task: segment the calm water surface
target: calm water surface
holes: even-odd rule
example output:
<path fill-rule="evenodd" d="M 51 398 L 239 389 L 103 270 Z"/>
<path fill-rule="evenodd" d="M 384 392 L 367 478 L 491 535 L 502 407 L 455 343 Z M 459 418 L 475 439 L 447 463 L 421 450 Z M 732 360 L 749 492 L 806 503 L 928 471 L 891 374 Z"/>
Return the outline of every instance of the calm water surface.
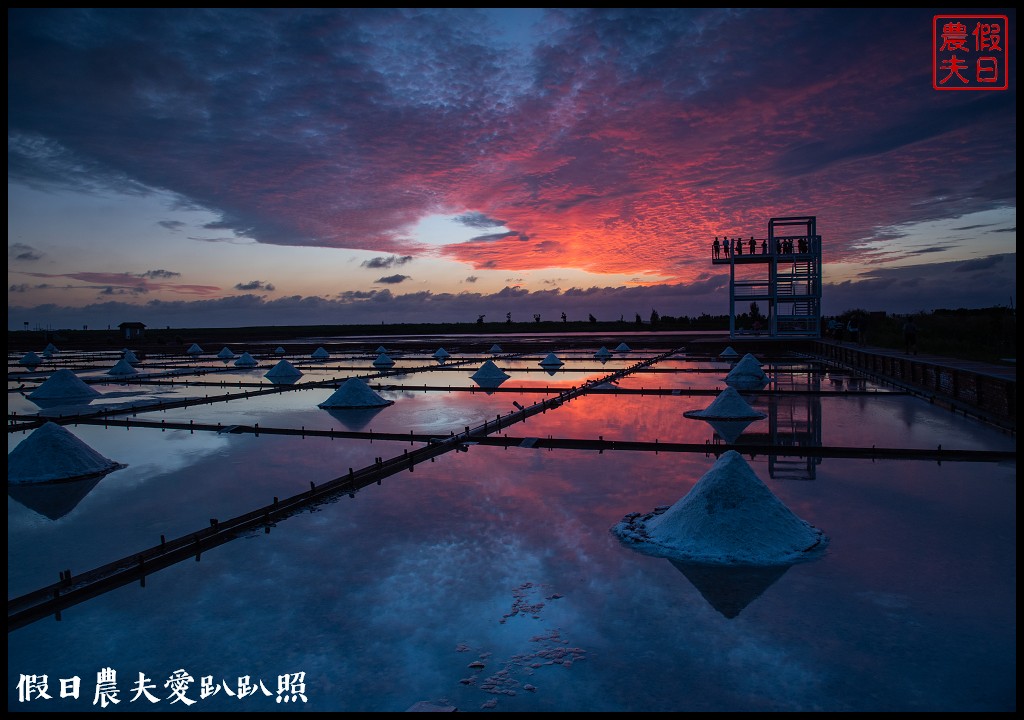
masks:
<path fill-rule="evenodd" d="M 752 469 L 793 512 L 830 536 L 828 552 L 816 561 L 778 568 L 721 572 L 640 554 L 619 542 L 609 529 L 625 515 L 677 502 L 715 463 L 715 454 L 472 446 L 453 452 L 261 530 L 106 594 L 8 634 L 8 710 L 92 711 L 98 671 L 115 669 L 120 702 L 104 712 L 185 710 L 166 682 L 181 669 L 194 679 L 184 692 L 194 711 L 403 711 L 420 701 L 445 702 L 464 711 L 1008 711 L 1016 708 L 1016 463 L 848 459 L 797 460 L 745 455 Z M 83 571 L 225 519 L 413 448 L 406 442 L 71 425 L 66 427 L 96 451 L 128 466 L 91 482 L 8 490 L 8 597 L 55 582 L 61 570 Z M 463 372 L 424 370 L 380 393 L 395 404 L 359 415 L 338 416 L 316 407 L 334 390 L 320 387 L 136 415 L 141 420 L 448 434 L 548 396 L 545 386 L 568 388 L 602 375 L 591 357 L 569 358 L 563 376 L 532 373 L 531 361 L 499 364 L 525 392 L 417 391 L 411 384 L 462 387 L 486 356 L 472 359 Z M 751 424 L 736 443 L 794 438 L 828 446 L 1016 450 L 1013 436 L 881 387 L 856 384 L 871 394 L 845 394 L 827 372 L 802 370 L 793 376 L 821 394 L 750 393 L 746 399 L 769 417 Z M 678 395 L 592 393 L 501 431 L 509 436 L 703 443 L 716 448 L 715 428 L 682 413 L 708 406 L 714 395 L 687 395 L 684 389 L 724 387 L 716 360 L 672 358 L 666 372 L 629 377 L 619 385 L 683 389 Z M 48 676 L 50 699 L 19 700 L 22 675 Z M 172 389 L 111 384 L 97 389 L 149 398 Z M 60 698 L 60 678 L 81 677 L 80 698 Z M 40 409 L 18 393 L 9 394 L 9 410 L 30 415 Z M 150 680 L 157 702 L 132 697 L 140 672 Z M 305 703 L 277 683 L 303 672 Z M 208 387 L 174 386 L 174 397 L 203 397 Z M 241 699 L 239 677 L 267 688 Z M 9 432 L 9 453 L 27 435 Z M 203 697 L 203 677 L 221 690 Z"/>

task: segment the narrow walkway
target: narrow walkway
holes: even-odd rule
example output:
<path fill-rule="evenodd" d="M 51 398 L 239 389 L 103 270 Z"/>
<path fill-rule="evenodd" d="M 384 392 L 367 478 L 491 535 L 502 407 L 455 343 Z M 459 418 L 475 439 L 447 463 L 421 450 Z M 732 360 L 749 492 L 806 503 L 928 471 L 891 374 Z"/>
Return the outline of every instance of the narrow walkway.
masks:
<path fill-rule="evenodd" d="M 1016 367 L 956 359 L 923 353 L 909 354 L 893 349 L 822 339 L 813 342 L 813 354 L 825 361 L 907 390 L 928 400 L 998 426 L 1012 433 L 1016 432 Z"/>

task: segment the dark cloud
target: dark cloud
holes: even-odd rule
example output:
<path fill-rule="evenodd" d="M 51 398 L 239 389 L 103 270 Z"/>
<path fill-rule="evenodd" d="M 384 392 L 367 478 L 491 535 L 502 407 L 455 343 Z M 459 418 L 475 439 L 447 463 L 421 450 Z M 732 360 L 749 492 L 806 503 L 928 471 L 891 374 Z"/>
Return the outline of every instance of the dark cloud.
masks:
<path fill-rule="evenodd" d="M 560 267 L 686 284 L 705 268 L 707 243 L 715 234 L 763 234 L 769 217 L 812 213 L 830 246 L 827 262 L 864 262 L 877 229 L 954 217 L 1015 204 L 1015 86 L 1006 92 L 937 93 L 927 80 L 933 9 L 808 9 L 551 8 L 541 26 L 549 31 L 515 65 L 493 36 L 484 12 L 470 8 L 408 8 L 10 8 L 8 14 L 8 182 L 46 190 L 71 186 L 87 193 L 165 194 L 215 215 L 200 242 L 353 248 L 402 259 L 423 252 L 410 232 L 423 218 L 442 213 L 484 234 L 443 248 L 441 256 L 470 266 L 515 272 Z"/>
<path fill-rule="evenodd" d="M 468 276 L 465 278 L 465 282 L 470 283 L 474 283 L 478 281 L 480 279 L 476 276 Z"/>
<path fill-rule="evenodd" d="M 176 231 L 183 229 L 186 225 L 184 222 L 173 220 L 164 220 L 158 222 L 158 225 L 165 228 L 169 230 Z"/>
<path fill-rule="evenodd" d="M 258 280 L 254 280 L 247 283 L 239 283 L 234 286 L 234 289 L 242 291 L 265 290 L 263 291 L 271 292 L 275 290 L 275 286 L 270 283 L 268 283 Z"/>
<path fill-rule="evenodd" d="M 398 274 L 387 276 L 379 278 L 375 281 L 376 283 L 393 284 L 397 284 L 409 279 L 410 279 L 410 276 Z"/>
<path fill-rule="evenodd" d="M 116 287 L 108 286 L 99 291 L 100 296 L 133 295 L 143 295 L 148 293 L 149 291 L 146 287 L 142 286 L 134 287 Z"/>
<path fill-rule="evenodd" d="M 9 246 L 8 253 L 9 259 L 28 262 L 40 260 L 45 255 L 26 244 L 20 243 L 14 243 Z"/>
<path fill-rule="evenodd" d="M 150 270 L 141 274 L 139 277 L 157 279 L 167 279 L 175 277 L 180 277 L 181 273 L 160 269 L 155 270 Z"/>
<path fill-rule="evenodd" d="M 219 294 L 221 290 L 218 286 L 211 286 L 158 282 L 153 282 L 143 275 L 126 273 L 83 272 L 59 273 L 22 272 L 23 275 L 41 278 L 68 278 L 88 284 L 81 286 L 66 286 L 69 288 L 74 287 L 101 288 L 102 292 L 109 294 L 119 290 L 141 294 L 152 291 L 161 290 L 177 294 L 208 296 Z"/>
<path fill-rule="evenodd" d="M 363 261 L 360 266 L 375 269 L 387 269 L 397 265 L 400 266 L 408 263 L 413 260 L 413 256 L 408 255 L 402 256 L 391 255 L 384 257 L 374 257 L 369 260 Z"/>
<path fill-rule="evenodd" d="M 491 234 L 476 236 L 465 242 L 468 243 L 493 242 L 513 238 L 521 241 L 525 241 L 529 240 L 529 237 L 523 234 L 513 231 L 507 231 L 507 232 Z"/>
<path fill-rule="evenodd" d="M 453 220 L 468 227 L 483 229 L 493 227 L 500 227 L 506 225 L 505 221 L 490 218 L 482 213 L 475 212 L 459 215 L 453 218 Z"/>
<path fill-rule="evenodd" d="M 835 284 L 828 284 L 823 287 L 823 312 L 827 315 L 838 314 L 848 309 L 858 308 L 899 313 L 929 311 L 938 308 L 974 308 L 1012 305 L 1016 296 L 1016 272 L 1015 255 L 1002 254 L 966 261 L 934 263 L 909 267 L 873 269 L 856 280 Z M 966 273 L 978 273 L 974 278 L 955 277 Z"/>
<path fill-rule="evenodd" d="M 963 262 L 958 264 L 952 268 L 952 272 L 973 272 L 993 269 L 999 267 L 1005 268 L 1008 262 L 1013 262 L 1013 257 L 1005 255 L 996 255 Z"/>
<path fill-rule="evenodd" d="M 418 292 L 398 295 L 388 289 L 342 292 L 335 298 L 290 296 L 273 299 L 251 294 L 185 301 L 151 300 L 145 303 L 99 303 L 79 308 L 54 305 L 22 306 L 8 304 L 9 327 L 20 327 L 20 318 L 31 317 L 54 328 L 102 326 L 110 322 L 109 318 L 131 316 L 153 326 L 190 327 L 227 327 L 239 324 L 239 318 L 253 318 L 245 324 L 279 325 L 358 324 L 389 322 L 400 316 L 403 322 L 474 322 L 480 314 L 502 319 L 510 311 L 515 319 L 531 318 L 536 313 L 555 320 L 564 311 L 570 318 L 586 318 L 590 313 L 602 320 L 649 315 L 652 307 L 664 316 L 726 315 L 728 277 L 707 274 L 695 283 L 638 287 L 588 287 L 537 291 L 508 287 L 492 294 Z M 974 307 L 1005 306 L 1015 298 L 1015 257 L 1002 255 L 965 263 L 941 263 L 913 268 L 880 269 L 855 280 L 824 287 L 823 311 L 827 316 L 855 308 L 901 313 L 944 307 Z M 950 282 L 950 277 L 960 266 L 986 274 L 984 292 L 979 295 L 974 282 Z"/>

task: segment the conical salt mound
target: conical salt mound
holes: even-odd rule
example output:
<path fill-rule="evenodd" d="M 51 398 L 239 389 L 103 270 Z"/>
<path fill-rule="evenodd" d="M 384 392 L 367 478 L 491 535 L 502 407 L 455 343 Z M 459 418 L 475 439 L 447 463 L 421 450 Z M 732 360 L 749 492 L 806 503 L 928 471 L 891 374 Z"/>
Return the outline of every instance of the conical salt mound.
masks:
<path fill-rule="evenodd" d="M 59 350 L 52 344 L 54 343 L 48 343 L 44 351 L 52 354 L 56 354 Z"/>
<path fill-rule="evenodd" d="M 379 354 L 383 354 L 387 352 L 385 347 L 381 345 L 380 347 L 379 345 L 375 352 Z"/>
<path fill-rule="evenodd" d="M 487 360 L 481 366 L 470 378 L 476 381 L 484 381 L 507 380 L 510 376 L 502 370 L 491 360 Z"/>
<path fill-rule="evenodd" d="M 491 348 L 490 348 L 489 352 L 494 353 L 501 353 L 503 352 L 501 347 L 497 344 L 492 344 Z"/>
<path fill-rule="evenodd" d="M 256 367 L 258 364 L 257 360 L 251 356 L 248 352 L 244 352 L 235 362 L 234 365 L 238 367 Z"/>
<path fill-rule="evenodd" d="M 110 369 L 106 373 L 107 375 L 116 376 L 129 376 L 138 374 L 138 371 L 126 360 L 122 358 Z"/>
<path fill-rule="evenodd" d="M 393 360 L 385 354 L 381 353 L 372 363 L 374 366 L 383 367 L 389 367 L 395 364 Z"/>
<path fill-rule="evenodd" d="M 647 514 L 632 513 L 612 528 L 612 532 L 639 551 L 677 561 L 726 566 L 763 566 L 786 565 L 813 559 L 821 554 L 829 540 L 823 532 L 798 517 L 784 505 L 758 477 L 738 452 L 730 450 L 724 453 L 688 493 L 669 508 L 659 508 Z"/>
<path fill-rule="evenodd" d="M 394 401 L 385 399 L 372 389 L 363 379 L 353 377 L 348 379 L 325 401 L 317 406 L 321 408 L 362 408 L 381 407 L 393 404 Z"/>
<path fill-rule="evenodd" d="M 198 355 L 203 353 L 204 351 L 198 344 L 194 343 L 187 349 L 186 353 L 192 355 Z"/>
<path fill-rule="evenodd" d="M 53 422 L 47 422 L 22 441 L 8 456 L 8 484 L 27 484 L 76 479 L 110 472 L 125 466 L 99 454 L 65 428 Z"/>
<path fill-rule="evenodd" d="M 719 357 L 724 358 L 732 358 L 739 357 L 739 353 L 730 346 L 727 346 L 719 355 Z"/>
<path fill-rule="evenodd" d="M 449 353 L 442 347 L 435 351 L 433 355 L 434 359 L 444 359 L 449 357 Z"/>
<path fill-rule="evenodd" d="M 286 354 L 286 350 L 282 346 L 278 346 L 275 350 L 275 354 L 279 355 L 283 355 Z"/>
<path fill-rule="evenodd" d="M 622 342 L 614 349 L 618 352 L 630 352 L 631 349 L 626 343 Z"/>
<path fill-rule="evenodd" d="M 223 359 L 231 359 L 235 357 L 235 354 L 231 351 L 229 347 L 225 346 L 217 355 L 218 358 Z"/>
<path fill-rule="evenodd" d="M 263 375 L 269 379 L 296 379 L 304 374 L 284 358 L 280 362 Z"/>
<path fill-rule="evenodd" d="M 549 367 L 560 366 L 564 364 L 554 353 L 549 353 L 539 364 L 544 367 Z"/>
<path fill-rule="evenodd" d="M 762 365 L 753 354 L 747 353 L 742 358 L 733 368 L 730 374 L 763 374 Z"/>
<path fill-rule="evenodd" d="M 769 380 L 760 363 L 754 356 L 748 353 L 740 360 L 726 376 L 726 384 L 743 389 L 761 389 Z"/>
<path fill-rule="evenodd" d="M 102 394 L 87 384 L 72 371 L 68 369 L 59 369 L 37 388 L 28 395 L 28 399 L 39 400 L 75 399 L 94 398 Z"/>
<path fill-rule="evenodd" d="M 42 362 L 42 358 L 34 352 L 27 352 L 19 361 L 20 364 L 25 366 L 34 367 L 40 365 Z"/>
<path fill-rule="evenodd" d="M 732 420 L 763 419 L 767 415 L 750 406 L 734 387 L 728 387 L 718 395 L 714 401 L 703 410 L 689 411 L 683 414 L 688 418 Z"/>
<path fill-rule="evenodd" d="M 311 355 L 312 358 L 317 359 L 326 359 L 330 357 L 330 353 L 322 346 L 316 349 Z"/>
<path fill-rule="evenodd" d="M 594 357 L 600 359 L 607 359 L 612 356 L 612 352 L 608 350 L 604 345 L 598 351 L 594 353 Z"/>
<path fill-rule="evenodd" d="M 139 360 L 135 353 L 131 349 L 126 349 L 123 355 L 123 359 L 130 364 L 135 365 L 139 364 Z"/>

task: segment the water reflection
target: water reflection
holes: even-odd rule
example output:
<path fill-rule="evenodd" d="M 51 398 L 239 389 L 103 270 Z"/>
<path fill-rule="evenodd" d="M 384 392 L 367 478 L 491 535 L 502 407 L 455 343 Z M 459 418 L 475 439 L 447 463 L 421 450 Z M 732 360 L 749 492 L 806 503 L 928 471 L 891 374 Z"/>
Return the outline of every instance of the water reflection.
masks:
<path fill-rule="evenodd" d="M 356 432 L 360 432 L 372 427 L 370 424 L 384 408 L 383 406 L 364 408 L 339 408 L 324 406 L 325 412 L 341 423 L 342 427 L 349 431 Z"/>
<path fill-rule="evenodd" d="M 59 520 L 76 508 L 79 504 L 108 473 L 103 473 L 92 477 L 70 481 L 21 485 L 8 484 L 8 495 L 24 506 L 51 520 Z"/>
<path fill-rule="evenodd" d="M 690 563 L 669 559 L 670 563 L 686 577 L 714 609 L 730 620 L 737 617 L 748 605 L 759 597 L 789 570 L 791 565 L 732 567 Z"/>
<path fill-rule="evenodd" d="M 471 445 L 364 488 L 190 560 L 67 610 L 60 621 L 45 620 L 9 633 L 9 688 L 25 673 L 85 677 L 103 666 L 165 679 L 177 668 L 222 679 L 261 678 L 273 694 L 280 673 L 305 672 L 309 711 L 402 712 L 422 700 L 445 698 L 458 709 L 521 712 L 1008 711 L 1016 708 L 1015 464 L 829 459 L 816 467 L 816 483 L 776 481 L 764 455 L 749 464 L 788 508 L 829 531 L 832 552 L 818 563 L 731 572 L 638 554 L 607 531 L 623 514 L 682 496 L 714 463 L 714 454 L 568 450 Z M 159 542 L 160 534 L 177 537 L 347 473 L 420 446 L 407 442 L 82 426 L 75 431 L 96 450 L 130 465 L 94 486 L 73 510 L 52 523 L 9 496 L 9 596 L 56 581 L 58 570 L 91 568 Z M 829 389 L 826 397 L 765 392 L 751 404 L 771 417 L 752 423 L 742 437 L 825 443 L 838 446 L 1015 448 L 1015 438 L 901 394 L 848 397 Z M 710 396 L 616 394 L 613 390 L 583 396 L 502 431 L 513 436 L 709 443 L 714 428 L 681 417 Z M 546 378 L 534 367 L 503 386 L 501 393 L 420 391 L 420 372 L 409 372 L 409 386 L 385 392 L 397 402 L 372 420 L 375 429 L 446 434 L 543 398 Z M 155 419 L 328 428 L 340 421 L 316 406 L 327 393 L 295 387 L 278 394 L 140 414 Z M 190 693 L 202 711 L 280 710 L 273 697 L 229 698 L 224 692 L 200 700 L 197 684 Z M 698 363 L 680 363 L 682 373 L 622 381 L 685 387 Z M 85 698 L 26 707 L 9 698 L 9 709 L 89 709 Z M 605 376 L 590 357 L 583 367 L 567 361 L 572 378 Z M 504 392 L 515 380 L 540 384 L 539 392 Z M 471 387 L 469 365 L 449 375 Z M 175 709 L 165 700 L 152 709 Z"/>

